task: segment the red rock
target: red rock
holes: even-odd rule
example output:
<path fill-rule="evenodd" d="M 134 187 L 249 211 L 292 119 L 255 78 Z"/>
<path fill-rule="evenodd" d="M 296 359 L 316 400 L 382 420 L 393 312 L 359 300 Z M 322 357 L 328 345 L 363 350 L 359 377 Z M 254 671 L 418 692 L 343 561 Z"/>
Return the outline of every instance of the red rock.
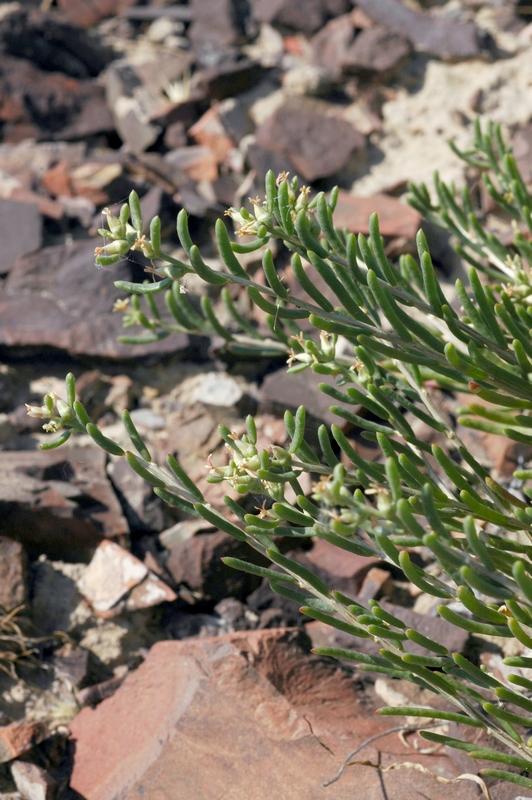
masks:
<path fill-rule="evenodd" d="M 298 100 L 292 99 L 278 108 L 256 131 L 256 141 L 258 145 L 289 160 L 298 174 L 306 181 L 313 181 L 320 178 L 334 175 L 345 167 L 354 153 L 365 149 L 365 138 L 347 121 L 337 117 L 329 116 L 325 112 L 328 105 L 302 99 Z"/>
<path fill-rule="evenodd" d="M 52 800 L 55 796 L 57 788 L 57 784 L 45 771 L 35 764 L 22 761 L 16 761 L 11 764 L 11 773 L 17 789 L 25 800 Z"/>
<path fill-rule="evenodd" d="M 200 61 L 206 65 L 213 62 L 213 54 L 227 52 L 227 48 L 235 44 L 245 34 L 244 23 L 245 19 L 237 0 L 191 0 L 191 9 L 193 22 L 189 30 L 189 37 Z"/>
<path fill-rule="evenodd" d="M 184 584 L 203 599 L 218 601 L 230 596 L 243 598 L 255 589 L 260 584 L 261 579 L 226 566 L 221 562 L 221 558 L 228 556 L 249 560 L 253 557 L 253 553 L 247 545 L 225 533 L 219 532 L 198 534 L 187 540 L 179 542 L 171 550 L 166 567 L 176 584 Z"/>
<path fill-rule="evenodd" d="M 355 31 L 351 14 L 345 14 L 330 21 L 313 37 L 312 42 L 315 63 L 329 70 L 334 77 L 340 77 L 343 65 L 349 46 L 353 40 Z"/>
<path fill-rule="evenodd" d="M 286 29 L 291 29 L 303 33 L 308 36 L 313 34 L 324 25 L 326 18 L 326 9 L 323 0 L 307 0 L 304 4 L 295 0 L 255 0 L 252 6 L 254 18 L 263 23 L 268 23 Z"/>
<path fill-rule="evenodd" d="M 218 162 L 215 153 L 208 147 L 196 145 L 185 147 L 181 147 L 166 154 L 164 158 L 170 177 L 176 184 L 180 184 L 180 177 L 186 176 L 196 181 L 215 181 L 218 177 Z"/>
<path fill-rule="evenodd" d="M 385 195 L 376 195 L 369 197 L 358 197 L 350 194 L 344 190 L 340 190 L 337 204 L 334 214 L 334 223 L 339 229 L 347 228 L 350 232 L 367 234 L 369 230 L 368 225 L 369 218 L 373 212 L 378 212 L 381 235 L 391 237 L 404 236 L 410 239 L 414 239 L 421 225 L 421 215 L 411 207 L 401 202 L 396 198 Z"/>
<path fill-rule="evenodd" d="M 48 730 L 46 725 L 42 722 L 30 721 L 22 720 L 0 727 L 0 763 L 5 763 L 13 760 L 44 740 L 48 735 Z"/>
<path fill-rule="evenodd" d="M 262 630 L 191 641 L 168 641 L 155 644 L 142 666 L 129 676 L 117 692 L 94 709 L 84 708 L 71 724 L 73 769 L 70 788 L 88 800 L 132 800 L 141 796 L 157 799 L 176 797 L 176 787 L 183 798 L 201 800 L 230 796 L 232 800 L 278 800 L 345 800 L 381 798 L 383 780 L 389 800 L 411 800 L 413 775 L 407 770 L 380 776 L 375 769 L 361 766 L 347 770 L 332 790 L 321 785 L 337 773 L 340 760 L 364 740 L 393 726 L 395 722 L 373 716 L 373 708 L 358 695 L 357 682 L 335 664 L 306 654 L 306 637 L 292 630 Z M 364 750 L 363 758 L 386 765 L 399 760 L 418 761 L 442 777 L 454 777 L 458 772 L 447 756 L 425 756 L 405 747 L 394 733 Z M 431 776 L 415 772 L 416 791 L 439 800 L 467 800 L 476 797 L 476 788 L 465 783 L 448 786 L 436 784 Z"/>
<path fill-rule="evenodd" d="M 9 612 L 24 603 L 26 598 L 26 586 L 25 579 L 27 558 L 23 547 L 18 541 L 0 535 L 0 607 L 3 612 Z"/>
<path fill-rule="evenodd" d="M 227 133 L 220 119 L 216 105 L 212 106 L 188 131 L 189 135 L 199 144 L 209 148 L 214 154 L 218 163 L 222 163 L 225 159 L 231 149 L 235 147 L 235 143 Z"/>
<path fill-rule="evenodd" d="M 352 591 L 358 593 L 368 572 L 380 561 L 376 558 L 361 556 L 351 553 L 318 538 L 315 542 L 311 550 L 306 553 L 308 559 L 318 567 L 326 571 L 331 577 L 333 584 L 335 578 L 349 579 L 353 585 Z M 331 588 L 337 587 L 331 584 Z"/>
<path fill-rule="evenodd" d="M 382 594 L 389 594 L 393 588 L 393 580 L 389 571 L 374 567 L 369 570 L 364 579 L 356 600 L 365 606 L 370 599 L 375 599 Z"/>

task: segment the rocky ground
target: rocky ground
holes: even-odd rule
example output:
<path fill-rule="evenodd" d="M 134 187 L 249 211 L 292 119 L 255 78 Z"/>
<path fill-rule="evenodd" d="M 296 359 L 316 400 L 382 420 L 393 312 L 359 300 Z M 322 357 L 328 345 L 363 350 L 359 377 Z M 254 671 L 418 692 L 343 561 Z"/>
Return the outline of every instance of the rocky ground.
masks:
<path fill-rule="evenodd" d="M 310 654 L 311 644 L 353 645 L 317 622 L 304 622 L 294 605 L 273 594 L 259 580 L 223 567 L 221 555 L 246 556 L 232 538 L 166 507 L 127 466 L 81 437 L 59 450 L 40 452 L 41 422 L 27 417 L 24 403 L 40 404 L 49 389 L 62 394 L 64 374 L 75 372 L 80 399 L 107 436 L 124 439 L 119 417 L 126 406 L 160 462 L 171 451 L 216 506 L 225 488 L 206 484 L 206 457 L 221 458 L 220 421 L 239 430 L 247 413 L 254 412 L 264 444 L 286 442 L 282 413 L 305 402 L 313 424 L 335 421 L 310 372 L 287 377 L 284 361 L 235 361 L 225 355 L 218 340 L 178 334 L 154 344 L 133 347 L 116 341 L 122 327 L 113 280 L 143 280 L 143 264 L 131 259 L 109 270 L 95 269 L 93 254 L 103 206 L 119 206 L 134 187 L 140 195 L 145 219 L 160 214 L 168 249 L 179 254 L 174 218 L 182 206 L 190 213 L 194 238 L 214 263 L 213 222 L 225 210 L 259 194 L 266 170 L 295 172 L 316 191 L 341 185 L 337 224 L 364 232 L 370 212 L 378 211 L 390 256 L 412 251 L 420 216 L 403 202 L 408 180 L 429 182 L 435 168 L 447 180 L 476 182 L 445 143 L 467 146 L 475 116 L 501 122 L 527 179 L 532 179 L 532 6 L 508 0 L 191 0 L 187 3 L 125 0 L 44 1 L 0 4 L 0 744 L 0 796 L 17 800 L 148 798 L 259 800 L 470 798 L 481 796 L 476 782 L 455 779 L 478 768 L 463 753 L 425 750 L 420 737 L 373 713 L 379 705 L 412 703 L 412 686 L 350 670 Z M 335 588 L 364 602 L 377 597 L 409 624 L 502 670 L 500 644 L 471 638 L 436 617 L 433 604 L 387 564 L 353 556 L 320 542 L 296 555 Z M 476 455 L 504 481 L 531 456 L 528 448 L 483 434 L 463 431 Z M 458 269 L 446 238 L 427 227 L 443 279 Z M 350 767 L 328 788 L 345 758 L 359 747 L 362 766 Z M 516 792 L 504 783 L 490 786 L 492 800 L 513 800 Z M 477 200 L 487 215 L 493 210 L 481 192 Z M 385 769 L 405 760 L 411 767 Z M 201 290 L 190 280 L 190 296 Z"/>

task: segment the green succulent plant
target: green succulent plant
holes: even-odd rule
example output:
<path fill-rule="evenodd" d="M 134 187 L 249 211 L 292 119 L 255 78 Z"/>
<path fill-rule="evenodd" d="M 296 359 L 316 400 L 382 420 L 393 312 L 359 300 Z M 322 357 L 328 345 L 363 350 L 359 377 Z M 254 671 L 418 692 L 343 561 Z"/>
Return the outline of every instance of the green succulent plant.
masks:
<path fill-rule="evenodd" d="M 256 422 L 248 415 L 244 436 L 219 428 L 229 452 L 228 464 L 210 463 L 210 482 L 225 482 L 238 493 L 259 495 L 266 501 L 257 513 L 248 513 L 234 500 L 226 496 L 227 515 L 211 506 L 171 454 L 164 467 L 154 463 L 127 410 L 122 418 L 133 447 L 129 452 L 102 434 L 76 397 L 73 375 L 67 376 L 65 401 L 48 394 L 43 406 L 28 411 L 49 421 L 45 427 L 60 434 L 42 447 L 57 447 L 78 431 L 88 434 L 103 450 L 125 458 L 163 500 L 246 542 L 272 562 L 273 570 L 233 558 L 224 559 L 228 565 L 269 579 L 273 591 L 300 604 L 303 613 L 351 635 L 376 641 L 381 653 L 375 657 L 349 649 L 322 647 L 316 652 L 348 660 L 360 669 L 406 679 L 448 701 L 453 710 L 389 707 L 379 712 L 428 720 L 454 721 L 485 731 L 503 746 L 504 752 L 427 730 L 420 735 L 498 765 L 481 771 L 532 790 L 532 751 L 525 731 L 532 726 L 532 679 L 524 676 L 532 664 L 532 491 L 525 486 L 519 496 L 495 480 L 464 443 L 439 403 L 442 389 L 469 396 L 458 423 L 532 445 L 532 200 L 498 127 L 476 125 L 472 150 L 457 154 L 481 172 L 487 192 L 512 221 L 513 241 L 504 245 L 476 213 L 470 191 L 446 185 L 436 175 L 434 200 L 425 186 L 410 186 L 410 201 L 426 219 L 452 232 L 468 271 L 467 282 L 456 281 L 457 308 L 443 292 L 423 231 L 417 234 L 417 258 L 404 254 L 395 265 L 387 257 L 376 214 L 370 218 L 368 237 L 337 229 L 332 221 L 338 192 L 313 196 L 286 175 L 266 175 L 264 199 L 253 200 L 253 211 L 229 209 L 228 214 L 240 228 L 233 243 L 221 218 L 214 229 L 224 271 L 208 267 L 190 236 L 186 211 L 179 212 L 176 230 L 187 260 L 176 259 L 162 249 L 160 219 L 152 219 L 146 238 L 137 195 L 133 192 L 117 218 L 106 211 L 108 227 L 99 232 L 110 242 L 97 249 L 97 264 L 110 266 L 131 249 L 140 249 L 149 261 L 152 280 L 139 284 L 118 281 L 115 285 L 130 296 L 129 304 L 119 300 L 126 326 L 141 325 L 143 333 L 121 339 L 133 343 L 155 341 L 180 331 L 221 336 L 234 354 L 285 355 L 290 373 L 308 370 L 335 379 L 319 386 L 332 399 L 331 411 L 380 448 L 381 457 L 373 461 L 361 456 L 339 425 L 318 428 L 319 447 L 307 440 L 304 406 L 284 417 L 291 445 L 258 449 Z M 328 587 L 305 567 L 280 552 L 275 540 L 279 537 L 320 538 L 350 553 L 374 556 L 399 568 L 416 587 L 441 601 L 437 613 L 452 624 L 471 633 L 517 640 L 524 654 L 503 659 L 510 670 L 507 681 L 413 629 L 372 600 L 367 607 Z M 231 325 L 220 323 L 209 291 L 202 295 L 199 311 L 186 293 L 186 275 L 195 274 L 218 291 Z M 228 290 L 236 284 L 264 314 L 266 333 L 243 315 Z M 269 243 L 278 239 L 290 252 L 294 290 L 281 281 Z M 261 250 L 264 281 L 252 279 L 237 256 Z M 422 546 L 440 568 L 439 575 L 430 574 L 411 559 L 410 550 Z M 415 432 L 418 421 L 440 436 L 441 445 L 429 444 Z M 313 477 L 312 494 L 305 494 L 299 478 L 306 473 Z M 423 646 L 431 655 L 409 653 L 408 642 Z M 531 469 L 518 469 L 515 476 L 521 483 L 532 477 Z M 154 298 L 163 291 L 167 312 L 163 315 Z"/>

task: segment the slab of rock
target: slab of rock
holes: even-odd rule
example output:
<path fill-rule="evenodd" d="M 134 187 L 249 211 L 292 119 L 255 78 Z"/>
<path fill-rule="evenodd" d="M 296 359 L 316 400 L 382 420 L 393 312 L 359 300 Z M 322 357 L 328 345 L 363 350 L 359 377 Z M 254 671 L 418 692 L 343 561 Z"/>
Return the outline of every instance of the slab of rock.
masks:
<path fill-rule="evenodd" d="M 19 761 L 14 761 L 10 767 L 12 776 L 18 791 L 22 796 L 23 800 L 53 800 L 56 794 L 57 784 L 45 771 L 35 764 L 29 762 Z"/>
<path fill-rule="evenodd" d="M 337 204 L 334 214 L 334 224 L 341 229 L 345 228 L 354 233 L 369 233 L 368 221 L 372 213 L 378 212 L 380 231 L 383 236 L 396 237 L 403 236 L 409 239 L 414 239 L 421 225 L 421 216 L 414 208 L 401 202 L 396 198 L 386 195 L 374 195 L 370 197 L 359 197 L 350 194 L 340 189 Z"/>
<path fill-rule="evenodd" d="M 139 669 L 128 677 L 117 692 L 94 709 L 83 709 L 71 724 L 72 790 L 88 800 L 132 800 L 141 796 L 157 798 L 174 797 L 177 786 L 184 799 L 213 800 L 223 795 L 235 800 L 264 800 L 266 786 L 270 800 L 352 800 L 353 796 L 366 799 L 382 797 L 381 780 L 389 800 L 411 800 L 413 775 L 408 769 L 380 776 L 374 768 L 360 766 L 347 770 L 332 790 L 321 785 L 337 773 L 340 760 L 365 740 L 392 727 L 394 722 L 373 716 L 373 708 L 362 699 L 350 674 L 305 652 L 307 638 L 290 629 L 236 633 L 209 639 L 157 643 Z M 459 773 L 448 757 L 423 755 L 405 747 L 394 733 L 364 750 L 364 758 L 385 766 L 397 760 L 417 761 L 440 776 L 451 778 Z M 477 797 L 476 788 L 466 782 L 448 786 L 436 783 L 428 774 L 414 773 L 417 792 L 443 800 L 467 800 Z"/>
<path fill-rule="evenodd" d="M 0 764 L 8 762 L 17 758 L 45 739 L 48 735 L 48 727 L 42 722 L 21 720 L 5 726 L 0 727 Z"/>
<path fill-rule="evenodd" d="M 200 533 L 187 540 L 178 542 L 171 550 L 165 566 L 177 585 L 183 584 L 203 599 L 209 601 L 218 601 L 230 596 L 243 599 L 261 584 L 261 578 L 227 567 L 221 562 L 221 558 L 229 556 L 247 560 L 259 561 L 265 565 L 267 560 L 260 560 L 246 544 L 220 531 L 214 533 Z"/>
<path fill-rule="evenodd" d="M 192 45 L 201 64 L 205 66 L 210 66 L 217 63 L 227 53 L 227 49 L 236 44 L 239 39 L 245 35 L 245 4 L 235 0 L 191 0 L 192 24 L 189 31 L 189 35 Z"/>
<path fill-rule="evenodd" d="M 0 19 L 0 50 L 8 54 L 29 60 L 42 69 L 52 72 L 60 72 L 74 78 L 84 78 L 93 77 L 99 74 L 112 57 L 111 51 L 102 45 L 97 36 L 89 34 L 64 18 L 56 11 L 43 12 L 36 8 L 24 8 L 19 5 L 15 5 Z"/>
<path fill-rule="evenodd" d="M 447 60 L 455 61 L 475 58 L 481 54 L 479 29 L 473 21 L 457 21 L 436 16 L 427 11 L 416 11 L 408 7 L 399 0 L 357 0 L 357 6 L 378 23 L 393 32 L 407 37 L 417 50 Z"/>
<path fill-rule="evenodd" d="M 102 19 L 109 16 L 115 16 L 136 3 L 137 0 L 84 0 L 80 2 L 73 3 L 68 0 L 58 0 L 58 5 L 63 15 L 71 22 L 83 28 L 89 29 Z"/>
<path fill-rule="evenodd" d="M 204 113 L 204 115 L 189 129 L 188 134 L 199 144 L 208 147 L 214 154 L 219 164 L 223 162 L 231 149 L 235 147 L 235 143 L 225 129 L 218 110 L 217 106 L 213 106 Z"/>
<path fill-rule="evenodd" d="M 0 345 L 15 347 L 49 347 L 65 350 L 72 354 L 94 355 L 110 358 L 138 358 L 149 354 L 175 352 L 188 344 L 188 336 L 177 334 L 154 344 L 132 346 L 122 344 L 116 340 L 123 332 L 120 314 L 113 314 L 113 303 L 119 293 L 113 286 L 113 281 L 118 279 L 141 281 L 145 280 L 145 272 L 130 261 L 124 261 L 108 270 L 98 269 L 94 263 L 95 239 L 47 248 L 19 260 L 10 272 L 0 299 Z"/>
<path fill-rule="evenodd" d="M 321 0 L 308 0 L 303 4 L 295 0 L 254 0 L 252 6 L 254 18 L 260 22 L 267 23 L 280 28 L 303 33 L 308 36 L 312 35 L 324 25 L 327 17 L 326 3 Z"/>
<path fill-rule="evenodd" d="M 126 610 L 130 611 L 155 606 L 163 602 L 177 599 L 175 593 L 155 575 L 149 572 L 146 566 L 129 552 L 110 540 L 103 540 L 97 549 L 92 560 L 78 585 L 80 592 L 91 605 L 97 615 L 106 618 L 114 617 Z"/>
<path fill-rule="evenodd" d="M 352 585 L 341 590 L 349 594 L 357 594 L 362 586 L 365 578 L 371 569 L 381 562 L 376 558 L 356 555 L 333 545 L 326 541 L 318 538 L 314 543 L 312 549 L 307 552 L 306 556 L 312 564 L 324 571 L 330 576 L 327 582 L 328 587 L 332 589 L 341 589 L 334 581 L 341 580 L 344 586 L 348 581 Z"/>
<path fill-rule="evenodd" d="M 0 607 L 3 611 L 8 613 L 25 602 L 26 596 L 26 576 L 27 558 L 23 547 L 19 542 L 4 536 L 0 536 Z"/>
<path fill-rule="evenodd" d="M 214 151 L 209 147 L 198 145 L 191 145 L 175 149 L 166 154 L 164 158 L 169 177 L 175 185 L 180 185 L 184 179 L 190 178 L 194 181 L 215 181 L 218 177 L 218 160 Z"/>
<path fill-rule="evenodd" d="M 161 531 L 169 519 L 166 511 L 167 507 L 165 503 L 153 493 L 153 487 L 131 469 L 124 459 L 109 462 L 107 471 L 113 485 L 118 494 L 122 507 L 130 528 L 132 532 L 136 532 L 150 530 Z"/>
<path fill-rule="evenodd" d="M 355 152 L 362 153 L 365 149 L 365 138 L 346 120 L 328 115 L 322 106 L 312 101 L 298 100 L 293 99 L 280 106 L 256 131 L 256 141 L 258 145 L 289 160 L 298 174 L 306 181 L 311 181 L 336 174 L 346 166 Z"/>
<path fill-rule="evenodd" d="M 32 203 L 25 203 L 7 199 L 0 199 L 0 241 L 2 241 L 2 247 L 0 251 L 0 274 L 5 273 L 11 268 L 18 258 L 40 247 L 42 238 L 42 221 L 37 205 Z"/>
<path fill-rule="evenodd" d="M 349 48 L 354 38 L 355 28 L 351 14 L 344 14 L 330 21 L 312 37 L 313 61 L 328 70 L 332 77 L 338 79 L 341 75 L 345 58 Z"/>
<path fill-rule="evenodd" d="M 375 26 L 359 33 L 346 52 L 342 61 L 343 68 L 347 72 L 363 75 L 377 75 L 383 78 L 389 78 L 406 63 L 411 54 L 411 47 L 408 38 L 400 33 L 391 31 L 383 26 Z"/>
<path fill-rule="evenodd" d="M 127 534 L 129 529 L 105 472 L 106 453 L 99 448 L 91 447 L 82 450 L 64 447 L 59 450 L 43 451 L 11 451 L 2 453 L 0 461 L 0 535 L 12 537 L 23 543 L 33 557 L 42 553 L 57 557 L 69 556 L 72 560 L 79 556 L 84 556 L 100 542 L 103 537 L 116 538 Z"/>

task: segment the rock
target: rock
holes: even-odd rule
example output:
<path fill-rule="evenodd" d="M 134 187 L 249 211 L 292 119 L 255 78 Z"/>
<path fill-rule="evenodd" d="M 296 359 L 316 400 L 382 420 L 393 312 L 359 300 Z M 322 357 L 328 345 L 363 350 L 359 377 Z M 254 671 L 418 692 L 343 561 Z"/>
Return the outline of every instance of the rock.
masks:
<path fill-rule="evenodd" d="M 127 676 L 129 669 L 125 666 L 121 668 L 115 668 L 115 673 L 118 673 L 114 677 L 100 683 L 92 685 L 80 690 L 76 696 L 81 707 L 89 706 L 94 707 L 107 698 L 112 696 L 122 684 Z"/>
<path fill-rule="evenodd" d="M 330 80 L 327 70 L 315 65 L 302 65 L 288 70 L 283 77 L 283 89 L 286 95 L 297 95 L 313 97 L 317 97 L 327 95 L 331 88 Z"/>
<path fill-rule="evenodd" d="M 416 613 L 409 608 L 393 604 L 383 600 L 380 604 L 384 610 L 402 620 L 407 626 L 430 638 L 435 640 L 452 652 L 462 653 L 469 638 L 468 632 L 453 625 L 440 617 Z M 406 651 L 419 655 L 429 655 L 429 651 L 413 642 L 408 641 L 405 645 Z"/>
<path fill-rule="evenodd" d="M 214 154 L 218 163 L 222 163 L 225 159 L 232 148 L 235 147 L 235 143 L 226 131 L 219 114 L 217 106 L 213 106 L 189 129 L 188 133 L 198 144 L 209 148 Z"/>
<path fill-rule="evenodd" d="M 215 372 L 208 372 L 199 376 L 192 391 L 191 402 L 196 403 L 200 402 L 206 405 L 221 408 L 237 408 L 241 411 L 245 410 L 242 407 L 246 399 L 245 387 L 242 382 L 227 374 Z"/>
<path fill-rule="evenodd" d="M 59 678 L 65 678 L 78 687 L 87 676 L 89 652 L 83 648 L 68 642 L 57 650 L 54 651 L 53 658 L 53 662 L 55 675 Z"/>
<path fill-rule="evenodd" d="M 0 461 L 0 535 L 7 535 L 21 542 L 27 547 L 30 558 L 45 553 L 62 558 L 67 554 L 69 559 L 84 558 L 104 537 L 116 538 L 128 534 L 128 527 L 116 497 L 105 474 L 106 453 L 99 448 L 89 447 L 81 450 L 63 446 L 62 450 L 41 451 L 14 451 L 4 452 Z"/>
<path fill-rule="evenodd" d="M 323 27 L 326 21 L 327 11 L 323 0 L 306 0 L 304 5 L 296 0 L 253 0 L 252 12 L 255 19 L 263 23 L 268 23 L 279 28 L 297 31 L 310 36 Z"/>
<path fill-rule="evenodd" d="M 151 607 L 165 601 L 172 601 L 176 599 L 175 593 L 168 587 L 138 559 L 115 543 L 105 539 L 98 547 L 90 564 L 78 584 L 79 591 L 91 605 L 96 614 L 104 618 L 110 618 L 119 614 L 126 610 L 131 611 Z"/>
<path fill-rule="evenodd" d="M 351 14 L 345 14 L 330 21 L 312 37 L 313 61 L 328 71 L 332 78 L 337 79 L 341 77 L 344 62 L 348 49 L 354 38 L 355 28 Z"/>
<path fill-rule="evenodd" d="M 148 483 L 132 470 L 124 459 L 109 462 L 107 471 L 113 485 L 116 490 L 131 532 L 149 531 L 161 531 L 164 527 L 167 520 L 166 504 L 154 494 L 153 489 Z"/>
<path fill-rule="evenodd" d="M 68 0 L 58 0 L 58 5 L 64 17 L 74 24 L 86 29 L 90 29 L 98 22 L 106 17 L 115 16 L 122 13 L 127 8 L 135 4 L 137 0 L 84 0 L 80 3 L 72 3 Z"/>
<path fill-rule="evenodd" d="M 365 150 L 365 139 L 349 122 L 337 117 L 327 116 L 320 104 L 312 102 L 294 99 L 280 106 L 256 131 L 256 141 L 258 145 L 289 160 L 298 174 L 306 181 L 313 181 L 317 179 L 334 175 L 347 166 L 352 154 Z"/>
<path fill-rule="evenodd" d="M 91 80 L 77 80 L 56 72 L 47 72 L 34 66 L 28 61 L 2 54 L 0 58 L 0 118 L 4 123 L 3 142 L 18 142 L 29 137 L 35 139 L 66 138 L 91 135 L 112 129 L 113 125 L 111 114 L 105 107 L 103 88 Z"/>
<path fill-rule="evenodd" d="M 246 59 L 234 62 L 230 61 L 215 67 L 210 67 L 202 72 L 200 87 L 205 93 L 210 101 L 219 101 L 245 92 L 258 83 L 265 74 L 265 71 L 260 64 Z"/>
<path fill-rule="evenodd" d="M 313 547 L 305 555 L 310 562 L 328 575 L 327 584 L 330 589 L 339 589 L 349 595 L 356 595 L 360 590 L 367 575 L 379 562 L 376 558 L 361 556 L 343 550 L 318 537 L 314 542 Z M 339 579 L 344 589 L 337 585 Z"/>
<path fill-rule="evenodd" d="M 0 727 L 0 764 L 14 760 L 44 740 L 48 735 L 48 730 L 46 725 L 42 722 L 21 720 L 5 726 Z"/>
<path fill-rule="evenodd" d="M 16 786 L 22 796 L 23 800 L 54 800 L 57 788 L 57 784 L 45 771 L 35 764 L 22 761 L 14 761 L 11 765 L 11 773 Z"/>
<path fill-rule="evenodd" d="M 62 195 L 87 198 L 96 206 L 101 206 L 111 203 L 111 194 L 113 190 L 113 185 L 122 175 L 122 166 L 118 163 L 105 163 L 86 161 L 78 165 L 60 161 L 43 176 L 42 185 L 51 195 L 56 197 Z M 118 190 L 116 194 L 124 194 Z"/>
<path fill-rule="evenodd" d="M 0 199 L 0 238 L 2 245 L 0 252 L 0 274 L 7 273 L 19 257 L 39 248 L 42 241 L 42 223 L 38 207 L 32 203 L 26 203 L 5 199 Z"/>
<path fill-rule="evenodd" d="M 77 587 L 77 582 L 83 574 L 86 568 L 86 564 L 67 564 L 63 562 L 51 562 L 42 556 L 36 564 L 32 565 L 33 583 L 33 593 L 31 605 L 33 622 L 40 635 L 50 635 L 59 630 L 67 633 L 71 633 L 86 624 L 91 615 L 90 609 L 83 599 Z"/>
<path fill-rule="evenodd" d="M 230 793 L 231 800 L 264 800 L 265 785 L 269 797 L 287 800 L 324 800 L 332 795 L 321 785 L 337 773 L 339 759 L 372 736 L 394 726 L 392 721 L 377 717 L 360 696 L 355 680 L 335 664 L 308 655 L 306 637 L 294 631 L 271 630 L 236 633 L 217 638 L 156 643 L 140 668 L 130 675 L 117 692 L 94 709 L 84 708 L 70 725 L 73 766 L 70 788 L 87 800 L 110 800 L 174 796 L 176 784 L 183 797 L 207 800 Z M 412 797 L 412 774 L 407 770 L 380 776 L 375 769 L 359 767 L 346 771 L 333 790 L 335 800 L 380 797 L 382 780 L 390 798 L 405 799 Z M 459 773 L 447 756 L 425 756 L 405 747 L 396 735 L 365 751 L 364 758 L 385 765 L 405 759 L 422 763 L 442 777 L 453 777 Z M 476 788 L 466 782 L 448 786 L 436 783 L 431 775 L 415 772 L 416 791 L 439 800 L 469 800 L 476 797 Z M 207 753 L 209 768 L 205 769 Z"/>
<path fill-rule="evenodd" d="M 189 539 L 178 543 L 171 550 L 165 566 L 177 585 L 184 584 L 200 598 L 205 601 L 220 601 L 227 597 L 245 598 L 249 594 L 261 583 L 261 579 L 226 566 L 221 562 L 221 558 L 229 556 L 264 564 L 268 563 L 259 556 L 255 557 L 253 551 L 245 544 L 225 533 L 219 531 L 215 533 L 204 533 L 196 535 Z"/>
<path fill-rule="evenodd" d="M 319 375 L 308 369 L 300 373 L 290 374 L 284 367 L 267 375 L 263 382 L 259 392 L 259 412 L 284 413 L 286 409 L 295 412 L 300 405 L 305 405 L 307 412 L 307 436 L 311 441 L 316 435 L 317 429 L 321 423 L 343 425 L 342 420 L 330 411 L 330 407 L 333 403 L 332 399 L 318 388 L 319 383 L 328 383 L 335 384 L 335 380 L 327 376 Z"/>
<path fill-rule="evenodd" d="M 23 546 L 18 542 L 0 535 L 0 608 L 5 613 L 9 613 L 19 606 L 23 605 L 26 599 L 26 576 L 27 560 Z"/>
<path fill-rule="evenodd" d="M 421 215 L 411 207 L 401 202 L 396 198 L 385 195 L 374 195 L 370 197 L 358 197 L 340 189 L 337 204 L 334 214 L 334 224 L 340 229 L 346 228 L 353 233 L 369 233 L 368 222 L 372 213 L 376 212 L 379 217 L 380 232 L 384 236 L 390 237 L 403 236 L 409 239 L 414 239 L 421 225 Z"/>
<path fill-rule="evenodd" d="M 191 0 L 192 24 L 189 30 L 189 37 L 200 64 L 207 67 L 214 65 L 225 57 L 229 48 L 237 43 L 245 35 L 247 3 L 236 0 Z"/>
<path fill-rule="evenodd" d="M 97 37 L 72 24 L 55 11 L 42 12 L 35 8 L 24 8 L 14 5 L 11 10 L 0 18 L 0 50 L 8 54 L 29 60 L 42 69 L 52 72 L 60 72 L 70 77 L 80 79 L 97 76 L 107 64 L 112 56 L 110 50 L 101 45 Z"/>
<path fill-rule="evenodd" d="M 171 151 L 164 156 L 164 161 L 167 165 L 168 173 L 172 181 L 178 186 L 184 178 L 189 178 L 195 181 L 215 181 L 218 177 L 218 161 L 214 152 L 208 147 L 197 145 L 181 147 Z"/>
<path fill-rule="evenodd" d="M 376 599 L 382 594 L 386 595 L 391 594 L 393 587 L 393 580 L 389 571 L 376 567 L 372 567 L 365 576 L 361 587 L 357 595 L 357 601 L 366 606 L 370 599 Z"/>
<path fill-rule="evenodd" d="M 364 75 L 377 75 L 382 78 L 389 78 L 406 63 L 412 52 L 408 38 L 400 33 L 392 32 L 385 27 L 375 26 L 359 33 L 352 44 L 347 50 L 342 61 L 343 71 Z"/>
<path fill-rule="evenodd" d="M 92 239 L 42 249 L 37 253 L 21 258 L 11 271 L 0 297 L 0 345 L 12 347 L 51 347 L 65 350 L 73 354 L 96 355 L 109 358 L 138 358 L 150 354 L 176 351 L 186 345 L 188 338 L 185 334 L 177 334 L 157 343 L 133 347 L 117 342 L 117 337 L 123 333 L 120 316 L 113 313 L 113 305 L 116 295 L 111 282 L 118 279 L 142 281 L 146 274 L 131 261 L 122 262 L 112 267 L 112 277 L 108 271 L 94 267 L 94 249 L 96 241 Z"/>
<path fill-rule="evenodd" d="M 399 0 L 357 0 L 357 7 L 363 10 L 370 17 L 390 31 L 408 38 L 417 50 L 447 60 L 455 61 L 475 58 L 480 55 L 479 31 L 475 23 L 469 20 L 463 21 L 442 18 L 425 11 L 416 11 L 407 7 Z"/>

